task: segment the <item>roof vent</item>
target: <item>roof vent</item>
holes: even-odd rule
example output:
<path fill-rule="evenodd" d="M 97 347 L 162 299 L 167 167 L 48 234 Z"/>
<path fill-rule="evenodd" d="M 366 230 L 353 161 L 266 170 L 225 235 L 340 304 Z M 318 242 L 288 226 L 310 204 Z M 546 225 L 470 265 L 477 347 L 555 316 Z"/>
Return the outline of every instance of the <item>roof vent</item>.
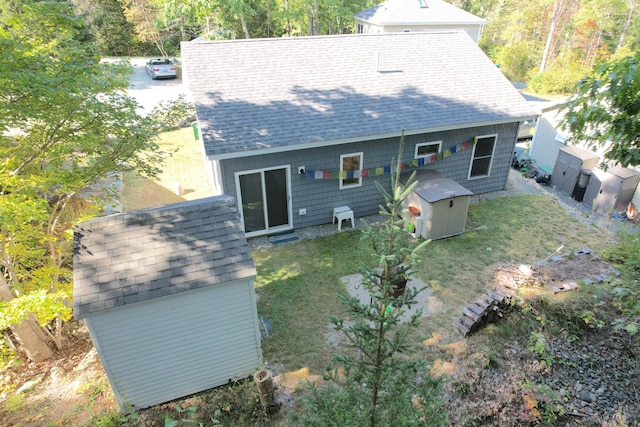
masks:
<path fill-rule="evenodd" d="M 426 0 L 418 0 L 418 2 L 420 6 L 420 8 L 428 8 L 428 5 Z"/>

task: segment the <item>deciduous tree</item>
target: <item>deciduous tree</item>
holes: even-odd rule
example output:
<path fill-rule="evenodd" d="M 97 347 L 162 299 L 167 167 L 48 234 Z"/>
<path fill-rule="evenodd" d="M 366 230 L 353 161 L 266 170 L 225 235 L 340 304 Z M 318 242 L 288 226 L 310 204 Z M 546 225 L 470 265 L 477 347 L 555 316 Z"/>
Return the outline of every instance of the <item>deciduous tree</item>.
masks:
<path fill-rule="evenodd" d="M 587 143 L 591 148 L 606 149 L 605 158 L 623 166 L 640 165 L 640 53 L 614 60 L 595 68 L 590 76 L 580 81 L 573 96 L 566 105 L 563 126 L 568 131 L 571 141 Z"/>
<path fill-rule="evenodd" d="M 71 225 L 91 212 L 91 199 L 85 190 L 107 177 L 132 168 L 148 175 L 158 172 L 162 157 L 153 140 L 161 129 L 155 118 L 138 116 L 136 102 L 127 96 L 129 65 L 100 63 L 94 45 L 86 40 L 86 29 L 71 4 L 62 2 L 23 0 L 5 3 L 0 18 L 0 55 L 9 65 L 0 74 L 0 244 L 0 328 L 9 327 L 32 360 L 42 360 L 52 354 L 46 350 L 49 340 L 61 347 L 61 324 L 70 317 L 71 284 Z"/>

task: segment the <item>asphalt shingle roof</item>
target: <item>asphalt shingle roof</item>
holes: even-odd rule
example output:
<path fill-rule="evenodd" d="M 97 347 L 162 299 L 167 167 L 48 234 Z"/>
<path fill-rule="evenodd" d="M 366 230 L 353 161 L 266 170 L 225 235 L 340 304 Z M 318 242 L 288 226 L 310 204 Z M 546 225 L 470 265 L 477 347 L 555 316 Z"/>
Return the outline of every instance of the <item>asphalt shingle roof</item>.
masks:
<path fill-rule="evenodd" d="M 92 219 L 74 226 L 74 287 L 73 310 L 76 317 L 82 318 L 95 312 L 235 280 L 255 277 L 256 271 L 252 260 L 234 199 L 228 195 L 208 198 Z"/>
<path fill-rule="evenodd" d="M 421 7 L 421 2 L 418 0 L 390 0 L 355 14 L 355 18 L 380 25 L 416 25 L 420 24 L 447 25 L 455 24 L 480 25 L 486 24 L 485 20 L 462 9 L 458 8 L 443 0 L 421 0 L 428 7 Z"/>
<path fill-rule="evenodd" d="M 462 32 L 443 32 L 374 34 L 182 43 L 181 49 L 186 80 L 196 105 L 198 122 L 204 141 L 206 154 L 212 158 L 239 157 L 258 150 L 286 151 L 312 145 L 326 145 L 396 136 L 404 129 L 407 134 L 459 128 L 483 124 L 521 121 L 535 118 L 535 113 L 520 94 L 468 35 Z"/>

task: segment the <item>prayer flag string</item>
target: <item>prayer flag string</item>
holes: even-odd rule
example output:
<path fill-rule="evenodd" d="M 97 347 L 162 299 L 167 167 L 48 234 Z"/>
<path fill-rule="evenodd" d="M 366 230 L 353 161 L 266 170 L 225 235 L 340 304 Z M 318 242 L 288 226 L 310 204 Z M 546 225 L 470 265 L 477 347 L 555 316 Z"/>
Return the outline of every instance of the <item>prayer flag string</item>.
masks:
<path fill-rule="evenodd" d="M 363 177 L 367 177 L 387 175 L 391 173 L 391 165 L 387 165 L 368 169 L 342 171 L 330 170 L 307 170 L 304 176 L 308 179 L 351 179 Z M 477 139 L 473 138 L 472 140 L 463 142 L 455 146 L 446 149 L 440 152 L 404 163 L 400 164 L 400 171 L 415 169 L 430 164 L 449 157 L 452 155 L 468 149 L 475 145 Z"/>

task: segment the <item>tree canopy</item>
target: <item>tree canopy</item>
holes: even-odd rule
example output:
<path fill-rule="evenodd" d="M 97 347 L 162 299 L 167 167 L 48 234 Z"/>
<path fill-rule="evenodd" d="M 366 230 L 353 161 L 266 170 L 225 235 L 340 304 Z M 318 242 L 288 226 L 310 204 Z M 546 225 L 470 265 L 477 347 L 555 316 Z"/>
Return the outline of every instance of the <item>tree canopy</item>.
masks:
<path fill-rule="evenodd" d="M 153 117 L 138 116 L 136 102 L 126 94 L 131 67 L 126 63 L 107 64 L 101 62 L 82 19 L 76 16 L 74 6 L 66 2 L 21 0 L 0 3 L 0 56 L 6 60 L 0 76 L 0 240 L 0 330 L 11 326 L 14 336 L 33 360 L 47 358 L 46 341 L 51 340 L 61 347 L 60 325 L 72 315 L 68 303 L 72 290 L 71 257 L 72 237 L 71 228 L 74 223 L 101 209 L 106 194 L 99 194 L 95 204 L 86 190 L 109 176 L 128 170 L 136 170 L 148 175 L 156 174 L 163 158 L 154 141 L 162 127 Z M 26 322 L 37 337 L 26 338 L 32 333 L 22 328 Z"/>
<path fill-rule="evenodd" d="M 591 75 L 579 82 L 575 93 L 565 107 L 565 118 L 562 125 L 568 131 L 572 141 L 585 143 L 592 148 L 601 148 L 605 150 L 605 158 L 626 167 L 640 165 L 640 52 L 608 62 L 596 68 Z"/>
<path fill-rule="evenodd" d="M 526 81 L 532 90 L 539 93 L 569 93 L 578 80 L 585 76 L 594 65 L 609 59 L 636 51 L 640 46 L 640 21 L 637 17 L 638 0 L 448 0 L 452 4 L 487 20 L 479 43 L 483 50 L 494 60 L 509 79 L 517 81 Z M 147 47 L 147 54 L 179 55 L 179 42 L 200 37 L 207 39 L 221 39 L 323 35 L 354 33 L 355 29 L 354 14 L 384 1 L 379 0 L 106 0 L 72 0 L 85 17 L 91 33 L 96 39 L 103 55 L 131 54 Z"/>

